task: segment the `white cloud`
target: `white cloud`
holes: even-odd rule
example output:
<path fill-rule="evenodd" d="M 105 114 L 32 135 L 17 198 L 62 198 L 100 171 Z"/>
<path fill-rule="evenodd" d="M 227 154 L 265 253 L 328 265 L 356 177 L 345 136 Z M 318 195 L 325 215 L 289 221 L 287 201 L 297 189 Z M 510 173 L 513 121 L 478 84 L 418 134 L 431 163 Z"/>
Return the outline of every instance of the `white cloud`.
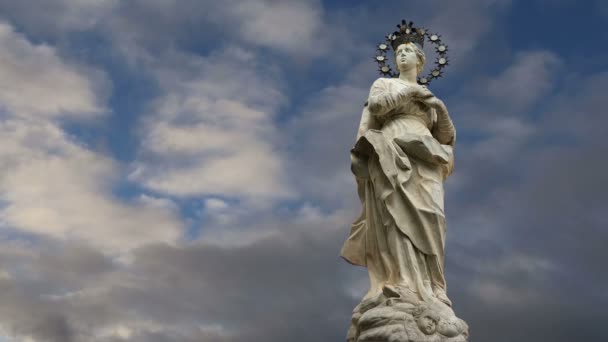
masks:
<path fill-rule="evenodd" d="M 197 241 L 205 244 L 226 247 L 250 246 L 265 240 L 275 238 L 284 234 L 304 232 L 320 236 L 329 232 L 343 232 L 344 238 L 346 238 L 350 224 L 358 214 L 358 208 L 351 208 L 342 210 L 324 211 L 322 207 L 315 206 L 310 203 L 305 203 L 297 208 L 270 208 L 259 209 L 248 206 L 238 205 L 221 208 L 206 208 L 203 213 L 204 223 Z"/>
<path fill-rule="evenodd" d="M 240 49 L 229 49 L 223 53 L 206 58 L 191 56 L 179 56 L 181 69 L 168 68 L 159 70 L 157 74 L 164 93 L 150 105 L 151 115 L 142 121 L 140 154 L 130 178 L 155 191 L 177 196 L 220 195 L 244 198 L 261 202 L 265 200 L 291 196 L 291 191 L 285 180 L 281 150 L 276 144 L 280 132 L 273 121 L 277 109 L 285 100 L 276 80 L 261 75 L 267 70 L 259 69 L 258 61 L 250 54 Z M 240 68 L 246 64 L 248 68 Z"/>
<path fill-rule="evenodd" d="M 95 28 L 99 22 L 112 12 L 119 3 L 124 1 L 118 0 L 51 0 L 39 2 L 0 0 L 0 11 L 4 16 L 12 19 L 19 24 L 20 28 L 24 28 L 27 32 L 47 37 L 55 35 L 60 35 L 72 31 L 83 31 Z"/>
<path fill-rule="evenodd" d="M 559 57 L 550 51 L 528 51 L 520 53 L 516 56 L 513 64 L 496 77 L 488 81 L 486 85 L 487 94 L 500 103 L 506 105 L 514 109 L 524 109 L 545 95 L 553 88 L 553 84 L 562 63 Z"/>
<path fill-rule="evenodd" d="M 236 22 L 241 23 L 240 27 L 241 35 L 248 41 L 263 46 L 275 48 L 293 54 L 317 55 L 324 52 L 327 46 L 324 38 L 322 18 L 322 7 L 315 1 L 292 1 L 282 2 L 263 0 L 257 1 L 238 2 L 231 9 L 236 15 Z"/>
<path fill-rule="evenodd" d="M 90 150 L 60 128 L 55 119 L 77 120 L 94 118 L 103 112 L 104 90 L 107 86 L 102 73 L 83 66 L 76 66 L 61 59 L 53 46 L 35 45 L 4 23 L 0 23 L 0 93 L 0 104 L 5 114 L 0 123 L 0 224 L 6 229 L 63 240 L 80 241 L 115 252 L 150 242 L 173 242 L 180 237 L 181 224 L 174 208 L 166 200 L 144 196 L 131 202 L 117 198 L 111 192 L 122 172 L 121 167 L 109 157 Z"/>
<path fill-rule="evenodd" d="M 215 198 L 211 198 L 206 200 L 205 201 L 205 209 L 207 210 L 218 211 L 222 211 L 228 209 L 229 207 L 228 203 L 220 199 Z"/>
<path fill-rule="evenodd" d="M 120 174 L 119 166 L 109 158 L 95 153 L 73 142 L 58 128 L 50 123 L 38 124 L 16 120 L 10 120 L 0 123 L 0 158 L 3 162 L 0 180 L 1 198 L 4 204 L 0 216 L 4 227 L 55 238 L 81 241 L 116 251 L 150 242 L 174 242 L 180 235 L 180 224 L 174 208 L 164 200 L 142 197 L 138 202 L 128 203 L 113 196 L 110 189 Z"/>
<path fill-rule="evenodd" d="M 104 109 L 100 103 L 103 98 L 105 84 L 104 77 L 100 72 L 87 68 L 68 65 L 58 56 L 56 51 L 53 47 L 43 44 L 35 45 L 30 42 L 22 35 L 15 32 L 12 27 L 5 23 L 0 22 L 0 89 L 0 107 L 16 115 L 33 118 L 51 118 L 59 116 L 77 118 L 91 118 L 103 113 Z M 97 78 L 97 82 L 93 82 L 92 78 Z"/>

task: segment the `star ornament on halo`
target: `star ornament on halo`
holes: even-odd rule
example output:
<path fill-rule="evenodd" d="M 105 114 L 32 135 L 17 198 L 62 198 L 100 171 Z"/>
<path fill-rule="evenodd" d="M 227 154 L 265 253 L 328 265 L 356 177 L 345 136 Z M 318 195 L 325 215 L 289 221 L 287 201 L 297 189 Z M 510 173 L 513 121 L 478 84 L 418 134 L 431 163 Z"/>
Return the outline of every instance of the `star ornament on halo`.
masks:
<path fill-rule="evenodd" d="M 431 83 L 432 80 L 440 78 L 443 74 L 443 70 L 449 63 L 447 54 L 448 46 L 441 40 L 441 36 L 437 33 L 431 33 L 425 28 L 421 28 L 415 27 L 413 22 L 408 22 L 403 20 L 397 26 L 398 30 L 387 35 L 384 42 L 380 43 L 376 46 L 376 55 L 374 59 L 378 65 L 378 69 L 380 74 L 385 77 L 398 77 L 399 73 L 394 71 L 389 64 L 389 59 L 386 54 L 392 46 L 393 51 L 400 45 L 404 43 L 411 42 L 423 47 L 425 40 L 433 44 L 438 57 L 435 62 L 435 67 L 426 75 L 418 77 L 418 83 L 425 86 Z"/>

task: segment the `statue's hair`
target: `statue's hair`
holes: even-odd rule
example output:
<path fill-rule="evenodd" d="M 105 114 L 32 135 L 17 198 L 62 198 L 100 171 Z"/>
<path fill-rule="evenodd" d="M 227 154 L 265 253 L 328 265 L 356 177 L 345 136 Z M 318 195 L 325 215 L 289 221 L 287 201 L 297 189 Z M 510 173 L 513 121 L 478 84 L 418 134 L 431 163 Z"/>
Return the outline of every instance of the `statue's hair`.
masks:
<path fill-rule="evenodd" d="M 437 322 L 439 322 L 440 318 L 439 314 L 425 305 L 422 305 L 417 308 L 416 309 L 413 313 L 414 318 L 417 320 L 424 316 L 428 316 L 430 317 Z"/>
<path fill-rule="evenodd" d="M 416 72 L 418 76 L 423 70 L 424 66 L 426 62 L 426 57 L 424 51 L 418 47 L 419 46 L 411 42 L 407 42 L 409 43 L 399 44 L 402 45 L 409 45 L 413 46 L 418 60 L 418 62 L 416 66 Z M 397 55 L 397 51 L 395 48 L 395 65 L 398 70 L 398 65 L 396 59 Z"/>

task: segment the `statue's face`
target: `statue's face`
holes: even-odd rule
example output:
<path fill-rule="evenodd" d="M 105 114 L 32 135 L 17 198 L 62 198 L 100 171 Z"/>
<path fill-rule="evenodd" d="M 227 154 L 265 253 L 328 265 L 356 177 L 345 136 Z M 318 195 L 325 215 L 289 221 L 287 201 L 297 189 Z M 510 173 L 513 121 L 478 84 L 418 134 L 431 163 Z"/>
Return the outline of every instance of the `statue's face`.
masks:
<path fill-rule="evenodd" d="M 424 334 L 429 335 L 434 334 L 436 330 L 437 322 L 431 316 L 427 314 L 423 314 L 418 320 L 418 324 L 419 328 Z"/>
<path fill-rule="evenodd" d="M 418 62 L 418 58 L 415 51 L 415 47 L 411 44 L 402 44 L 397 47 L 395 54 L 396 62 L 397 66 L 400 71 L 404 71 L 408 70 L 412 68 L 416 69 Z"/>

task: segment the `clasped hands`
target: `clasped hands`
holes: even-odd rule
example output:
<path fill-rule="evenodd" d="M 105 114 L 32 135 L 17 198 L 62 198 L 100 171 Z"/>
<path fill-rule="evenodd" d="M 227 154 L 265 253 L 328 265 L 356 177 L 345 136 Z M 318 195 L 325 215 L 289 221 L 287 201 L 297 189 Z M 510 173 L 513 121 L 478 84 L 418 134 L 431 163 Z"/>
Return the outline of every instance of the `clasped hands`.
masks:
<path fill-rule="evenodd" d="M 443 101 L 436 97 L 431 91 L 426 88 L 422 87 L 415 87 L 414 89 L 409 91 L 407 95 L 412 97 L 416 101 L 428 107 L 433 108 L 438 111 L 447 112 L 447 109 Z"/>
<path fill-rule="evenodd" d="M 447 114 L 447 109 L 444 103 L 439 98 L 435 97 L 433 93 L 425 87 L 419 86 L 413 87 L 405 87 L 398 91 L 395 95 L 402 100 L 410 98 L 426 107 L 434 108 L 438 113 Z M 376 113 L 380 111 L 382 107 L 382 102 L 378 101 L 370 101 L 368 109 L 372 113 Z"/>

